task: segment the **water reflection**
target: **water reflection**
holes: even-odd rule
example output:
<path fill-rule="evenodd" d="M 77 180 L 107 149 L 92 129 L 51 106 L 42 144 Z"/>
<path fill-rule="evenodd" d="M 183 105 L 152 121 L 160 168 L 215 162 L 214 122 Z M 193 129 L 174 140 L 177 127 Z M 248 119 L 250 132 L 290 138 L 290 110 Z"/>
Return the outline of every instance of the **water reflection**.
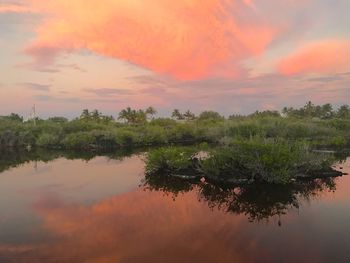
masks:
<path fill-rule="evenodd" d="M 0 150 L 0 173 L 12 168 L 31 162 L 35 165 L 38 161 L 46 163 L 62 157 L 69 160 L 83 160 L 88 161 L 98 156 L 102 156 L 107 157 L 111 159 L 118 160 L 122 160 L 123 158 L 132 156 L 134 154 L 139 153 L 143 151 L 143 149 L 121 149 L 117 151 L 113 152 L 109 152 L 73 151 L 47 150 L 39 149 L 30 151 L 22 150 Z"/>
<path fill-rule="evenodd" d="M 243 186 L 221 185 L 206 183 L 185 181 L 181 179 L 168 176 L 146 176 L 143 182 L 143 186 L 146 190 L 153 191 L 159 191 L 172 195 L 174 200 L 181 193 L 185 193 L 191 191 L 196 192 L 199 201 L 203 201 L 212 209 L 217 209 L 226 212 L 236 214 L 244 214 L 250 222 L 265 220 L 275 216 L 280 218 L 293 208 L 298 209 L 301 203 L 315 198 L 325 192 L 336 190 L 335 178 L 328 178 L 302 181 L 287 185 L 279 185 L 255 184 Z"/>
<path fill-rule="evenodd" d="M 287 186 L 252 185 L 244 187 L 236 187 L 196 182 L 186 182 L 180 179 L 168 177 L 152 178 L 148 177 L 144 178 L 141 185 L 136 174 L 143 173 L 140 157 L 136 155 L 110 163 L 110 158 L 95 157 L 88 162 L 78 160 L 70 161 L 58 154 L 60 158 L 44 165 L 40 161 L 35 176 L 26 176 L 34 171 L 29 168 L 33 162 L 0 174 L 0 190 L 3 197 L 0 201 L 0 262 L 161 262 L 318 262 L 346 262 L 350 248 L 350 235 L 347 230 L 350 226 L 350 192 L 350 178 L 344 176 L 343 178 L 308 181 Z M 350 171 L 350 159 L 343 165 L 345 173 Z M 9 200 L 12 211 L 4 209 Z M 277 227 L 279 218 L 283 220 L 283 227 Z M 129 179 L 131 184 L 121 186 Z M 119 191 L 117 187 L 122 187 L 125 191 Z M 90 197 L 99 193 L 92 201 Z M 75 187 L 83 184 L 87 185 L 80 188 Z M 74 198 L 77 194 L 82 198 Z"/>

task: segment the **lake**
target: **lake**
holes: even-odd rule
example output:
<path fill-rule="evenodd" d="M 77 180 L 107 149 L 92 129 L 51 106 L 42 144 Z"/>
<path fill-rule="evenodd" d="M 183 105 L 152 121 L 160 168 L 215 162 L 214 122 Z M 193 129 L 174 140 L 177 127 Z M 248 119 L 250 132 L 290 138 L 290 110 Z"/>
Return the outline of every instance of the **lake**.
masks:
<path fill-rule="evenodd" d="M 7 155 L 3 153 L 0 159 L 0 262 L 200 262 L 350 262 L 350 176 L 307 182 L 290 186 L 270 186 L 266 185 L 230 188 L 214 186 L 204 182 L 185 182 L 179 179 L 145 178 L 143 156 L 139 153 L 117 154 L 106 156 L 86 156 L 44 153 L 25 157 L 20 154 Z M 343 163 L 336 166 L 344 172 L 350 173 L 350 157 Z"/>

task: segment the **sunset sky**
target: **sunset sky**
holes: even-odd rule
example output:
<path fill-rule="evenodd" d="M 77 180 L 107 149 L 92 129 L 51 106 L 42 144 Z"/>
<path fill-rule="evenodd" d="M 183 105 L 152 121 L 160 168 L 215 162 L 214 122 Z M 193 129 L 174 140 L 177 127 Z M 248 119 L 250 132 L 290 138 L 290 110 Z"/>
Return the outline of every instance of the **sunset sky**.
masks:
<path fill-rule="evenodd" d="M 258 109 L 280 109 L 284 106 L 301 106 L 308 100 L 318 103 L 350 104 L 350 0 L 142 0 L 0 0 L 0 115 L 17 112 L 27 116 L 33 104 L 37 105 L 39 115 L 43 117 L 58 115 L 69 117 L 78 116 L 83 108 L 98 109 L 105 113 L 116 115 L 119 110 L 128 106 L 142 108 L 153 105 L 161 116 L 169 114 L 175 107 L 184 110 L 190 109 L 197 113 L 203 110 L 215 110 L 226 115 L 234 113 L 249 113 Z"/>

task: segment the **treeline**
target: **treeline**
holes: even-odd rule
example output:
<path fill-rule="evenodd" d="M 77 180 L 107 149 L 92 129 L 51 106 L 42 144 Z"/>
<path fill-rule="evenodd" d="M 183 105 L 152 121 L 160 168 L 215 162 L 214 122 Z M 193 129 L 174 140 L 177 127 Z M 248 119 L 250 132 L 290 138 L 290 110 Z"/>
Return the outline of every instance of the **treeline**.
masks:
<path fill-rule="evenodd" d="M 71 120 L 61 117 L 54 117 L 44 120 L 37 118 L 35 122 L 33 120 L 25 121 L 17 114 L 0 117 L 0 148 L 27 148 L 38 147 L 60 149 L 109 149 L 148 146 L 205 142 L 212 143 L 220 143 L 233 138 L 250 138 L 254 137 L 269 138 L 284 138 L 288 140 L 308 140 L 312 145 L 337 146 L 344 146 L 349 142 L 350 134 L 350 115 L 348 106 L 343 106 L 336 110 L 326 105 L 316 106 L 308 102 L 304 107 L 298 109 L 286 108 L 280 113 L 276 111 L 258 111 L 247 116 L 233 115 L 227 118 L 214 111 L 205 111 L 197 116 L 189 110 L 185 112 L 175 109 L 171 118 L 156 118 L 157 111 L 152 107 L 145 109 L 136 109 L 126 108 L 119 113 L 116 119 L 111 116 L 105 115 L 97 110 L 84 110 L 78 118 Z"/>
<path fill-rule="evenodd" d="M 339 109 L 334 109 L 332 105 L 328 103 L 323 105 L 314 105 L 310 100 L 304 107 L 297 109 L 292 108 L 294 107 L 287 107 L 283 108 L 282 113 L 286 116 L 290 117 L 307 118 L 311 118 L 330 119 L 334 118 L 349 119 L 350 117 L 350 107 L 347 105 L 343 105 L 338 108 Z"/>

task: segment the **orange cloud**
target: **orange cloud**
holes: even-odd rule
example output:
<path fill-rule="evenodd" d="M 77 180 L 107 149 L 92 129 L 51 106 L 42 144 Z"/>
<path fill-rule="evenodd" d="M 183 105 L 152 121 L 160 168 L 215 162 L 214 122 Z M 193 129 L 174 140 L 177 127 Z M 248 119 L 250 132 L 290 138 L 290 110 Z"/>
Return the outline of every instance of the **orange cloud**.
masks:
<path fill-rule="evenodd" d="M 318 74 L 337 73 L 344 72 L 350 70 L 350 40 L 327 40 L 311 43 L 299 49 L 295 53 L 281 61 L 278 66 L 280 72 L 287 75 L 290 75 L 302 73 L 320 73 Z"/>
<path fill-rule="evenodd" d="M 267 23 L 252 9 L 253 1 L 241 0 L 230 1 L 226 0 L 128 0 L 87 1 L 83 0 L 31 0 L 32 7 L 40 9 L 44 13 L 49 14 L 47 19 L 38 29 L 38 38 L 26 49 L 26 53 L 35 57 L 38 63 L 52 62 L 52 57 L 63 52 L 71 52 L 79 50 L 88 50 L 98 54 L 123 60 L 151 70 L 158 73 L 165 74 L 181 79 L 193 79 L 210 76 L 234 76 L 241 75 L 244 71 L 240 65 L 243 60 L 261 54 L 279 31 Z M 251 17 L 248 23 L 247 16 Z M 244 13 L 245 20 L 241 18 Z"/>

